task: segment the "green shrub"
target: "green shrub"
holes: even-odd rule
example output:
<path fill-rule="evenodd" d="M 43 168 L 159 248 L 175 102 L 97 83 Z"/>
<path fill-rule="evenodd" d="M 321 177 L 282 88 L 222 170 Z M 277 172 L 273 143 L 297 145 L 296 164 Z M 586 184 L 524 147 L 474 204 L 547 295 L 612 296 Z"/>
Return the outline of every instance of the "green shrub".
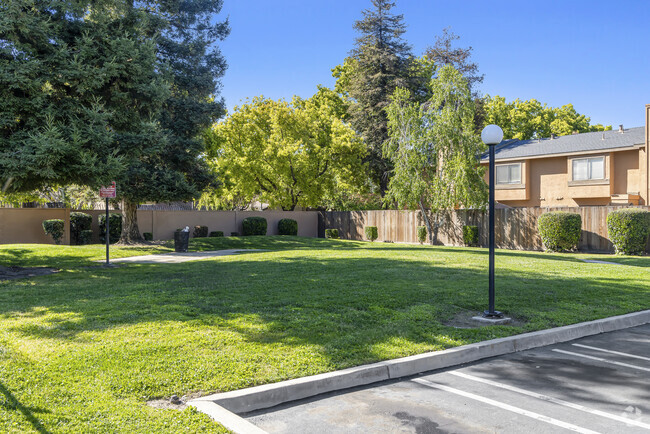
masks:
<path fill-rule="evenodd" d="M 365 230 L 365 235 L 367 239 L 373 242 L 378 238 L 378 230 L 376 226 L 366 226 L 364 232 Z"/>
<path fill-rule="evenodd" d="M 122 229 L 122 215 L 117 213 L 110 213 L 109 220 L 110 239 L 110 243 L 114 243 L 118 241 L 120 237 Z M 105 223 L 106 219 L 106 214 L 100 214 L 98 220 L 99 220 L 100 236 L 100 243 L 106 243 Z"/>
<path fill-rule="evenodd" d="M 153 233 L 149 232 L 144 232 L 143 234 L 143 238 L 147 241 L 152 241 L 153 239 Z"/>
<path fill-rule="evenodd" d="M 208 227 L 206 226 L 195 226 L 193 232 L 193 237 L 196 238 L 200 238 L 207 237 L 208 235 Z"/>
<path fill-rule="evenodd" d="M 93 235 L 93 231 L 89 229 L 90 230 L 82 230 L 79 235 L 79 244 L 84 245 L 91 244 L 92 242 Z"/>
<path fill-rule="evenodd" d="M 479 242 L 479 233 L 478 226 L 470 225 L 464 225 L 463 228 L 463 240 L 465 245 L 470 246 L 478 246 Z"/>
<path fill-rule="evenodd" d="M 224 236 L 224 232 L 222 231 L 211 231 L 209 235 L 209 237 L 222 237 Z"/>
<path fill-rule="evenodd" d="M 325 238 L 330 239 L 337 239 L 339 238 L 339 234 L 338 229 L 326 229 L 325 232 Z"/>
<path fill-rule="evenodd" d="M 280 235 L 288 235 L 297 236 L 298 232 L 298 224 L 296 220 L 290 219 L 284 218 L 286 219 L 281 219 L 278 223 L 278 230 Z"/>
<path fill-rule="evenodd" d="M 70 229 L 71 243 L 76 245 L 80 244 L 84 244 L 81 240 L 80 236 L 82 231 L 90 230 L 92 226 L 92 216 L 88 214 L 79 212 L 70 212 Z"/>
<path fill-rule="evenodd" d="M 607 225 L 609 238 L 618 254 L 633 255 L 640 255 L 644 254 L 650 232 L 650 212 L 641 209 L 633 208 L 628 208 L 614 211 L 608 214 L 607 219 Z"/>
<path fill-rule="evenodd" d="M 538 218 L 538 231 L 546 250 L 556 252 L 575 250 L 580 240 L 581 234 L 581 219 L 580 214 L 560 211 L 556 211 L 543 214 Z"/>
<path fill-rule="evenodd" d="M 231 232 L 231 234 L 230 235 L 234 237 L 236 237 L 240 236 L 239 232 Z"/>
<path fill-rule="evenodd" d="M 64 234 L 64 220 L 58 219 L 52 219 L 43 221 L 42 226 L 44 230 L 45 234 L 51 236 L 56 244 L 60 244 Z"/>
<path fill-rule="evenodd" d="M 242 220 L 243 232 L 243 236 L 266 235 L 267 231 L 267 220 L 262 217 L 249 217 Z"/>
<path fill-rule="evenodd" d="M 422 244 L 426 241 L 427 237 L 427 230 L 426 226 L 418 226 L 417 229 L 417 238 L 420 244 Z"/>

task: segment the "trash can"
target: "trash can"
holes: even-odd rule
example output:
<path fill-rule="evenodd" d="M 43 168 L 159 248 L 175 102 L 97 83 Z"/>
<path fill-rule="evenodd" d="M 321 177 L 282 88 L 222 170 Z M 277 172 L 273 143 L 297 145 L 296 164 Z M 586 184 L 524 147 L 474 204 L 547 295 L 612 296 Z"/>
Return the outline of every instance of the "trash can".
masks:
<path fill-rule="evenodd" d="M 189 243 L 189 231 L 174 231 L 174 240 L 175 252 L 187 252 Z"/>

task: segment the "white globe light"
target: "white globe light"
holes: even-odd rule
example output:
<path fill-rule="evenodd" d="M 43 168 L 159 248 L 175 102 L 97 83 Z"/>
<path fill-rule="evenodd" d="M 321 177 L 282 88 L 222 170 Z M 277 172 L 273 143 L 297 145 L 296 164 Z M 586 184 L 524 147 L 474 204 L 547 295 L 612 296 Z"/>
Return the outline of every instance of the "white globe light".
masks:
<path fill-rule="evenodd" d="M 499 144 L 503 139 L 503 132 L 501 128 L 496 125 L 492 124 L 487 126 L 482 130 L 481 137 L 484 144 L 491 146 Z"/>

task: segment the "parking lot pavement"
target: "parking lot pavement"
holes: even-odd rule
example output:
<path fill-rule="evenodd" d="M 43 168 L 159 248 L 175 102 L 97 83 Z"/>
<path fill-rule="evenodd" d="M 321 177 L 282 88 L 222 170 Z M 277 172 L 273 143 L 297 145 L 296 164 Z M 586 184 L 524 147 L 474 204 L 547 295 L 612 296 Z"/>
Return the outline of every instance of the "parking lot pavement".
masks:
<path fill-rule="evenodd" d="M 270 433 L 391 433 L 400 432 L 429 433 L 550 433 L 572 431 L 583 433 L 650 433 L 650 324 L 503 356 L 442 371 L 436 371 L 396 381 L 330 394 L 243 415 L 249 422 Z"/>

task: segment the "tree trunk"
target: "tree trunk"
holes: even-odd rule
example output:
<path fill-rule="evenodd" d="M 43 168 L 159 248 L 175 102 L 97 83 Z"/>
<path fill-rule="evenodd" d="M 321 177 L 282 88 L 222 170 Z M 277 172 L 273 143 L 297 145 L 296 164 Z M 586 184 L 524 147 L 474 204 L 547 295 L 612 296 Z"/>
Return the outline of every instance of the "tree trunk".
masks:
<path fill-rule="evenodd" d="M 119 242 L 122 244 L 133 244 L 142 242 L 143 240 L 138 227 L 137 218 L 137 209 L 138 203 L 133 202 L 125 198 L 122 202 L 122 211 L 123 215 L 121 236 Z"/>
<path fill-rule="evenodd" d="M 428 235 L 430 243 L 432 246 L 434 243 L 434 233 L 433 235 L 431 224 L 425 208 L 424 207 L 422 200 L 420 200 L 419 203 L 420 209 L 427 228 Z"/>

